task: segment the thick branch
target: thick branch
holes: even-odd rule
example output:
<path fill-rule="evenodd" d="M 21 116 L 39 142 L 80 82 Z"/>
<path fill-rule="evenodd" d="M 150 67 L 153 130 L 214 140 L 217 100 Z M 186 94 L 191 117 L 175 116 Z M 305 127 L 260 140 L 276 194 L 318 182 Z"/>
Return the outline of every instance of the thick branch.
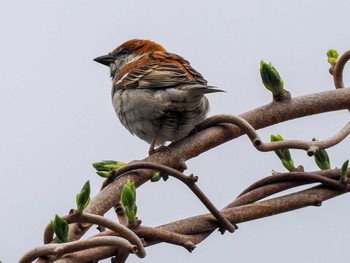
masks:
<path fill-rule="evenodd" d="M 255 129 L 259 129 L 288 120 L 325 112 L 340 110 L 350 108 L 350 89 L 346 88 L 318 93 L 296 98 L 286 102 L 271 103 L 240 115 L 244 119 L 250 123 Z M 205 129 L 182 140 L 169 145 L 169 151 L 160 151 L 153 155 L 144 159 L 144 161 L 154 162 L 175 168 L 183 167 L 183 161 L 190 159 L 219 145 L 237 137 L 243 134 L 242 130 L 236 126 L 227 124 Z M 104 214 L 118 202 L 120 198 L 121 189 L 128 179 L 134 182 L 137 187 L 146 182 L 152 176 L 153 172 L 148 170 L 140 170 L 136 173 L 131 173 L 113 182 L 105 188 L 91 200 L 90 204 L 86 211 L 91 213 Z M 70 240 L 78 239 L 88 228 L 81 228 L 74 226 L 70 231 Z"/>
<path fill-rule="evenodd" d="M 323 186 L 319 186 L 295 193 L 253 204 L 229 208 L 222 210 L 223 215 L 230 220 L 231 223 L 235 224 L 270 216 L 298 209 L 309 206 L 319 206 L 324 201 L 342 194 L 346 192 L 334 189 L 329 189 Z M 211 214 L 206 214 L 184 219 L 157 227 L 162 231 L 167 231 L 177 233 L 183 235 L 188 235 L 191 240 L 194 244 L 197 244 L 207 237 L 211 232 L 217 228 L 217 222 Z M 108 254 L 110 251 L 106 248 L 101 247 L 99 252 Z M 64 260 L 56 261 L 62 263 L 69 263 L 76 262 L 74 257 L 71 261 Z M 159 241 L 155 241 L 151 243 L 154 244 L 159 243 Z"/>
<path fill-rule="evenodd" d="M 102 247 L 103 246 L 118 247 L 118 249 L 126 250 L 129 253 L 133 253 L 138 248 L 130 244 L 130 242 L 123 238 L 118 237 L 106 236 L 103 237 L 96 237 L 90 238 L 86 240 L 82 240 L 71 242 L 59 244 L 46 244 L 38 247 L 26 253 L 19 261 L 19 263 L 29 263 L 41 256 L 47 256 L 52 255 L 55 257 L 59 257 L 66 253 L 75 252 L 82 250 L 86 250 L 90 248 Z"/>
<path fill-rule="evenodd" d="M 324 201 L 334 197 L 345 193 L 345 191 L 334 189 L 329 189 L 323 186 L 319 186 L 304 190 L 298 192 L 256 203 L 231 208 L 227 208 L 221 211 L 225 217 L 235 224 L 253 220 L 294 210 L 309 206 L 319 206 Z M 211 214 L 206 214 L 184 219 L 160 226 L 159 228 L 178 233 L 187 235 L 194 234 L 205 231 L 212 231 L 218 226 Z"/>

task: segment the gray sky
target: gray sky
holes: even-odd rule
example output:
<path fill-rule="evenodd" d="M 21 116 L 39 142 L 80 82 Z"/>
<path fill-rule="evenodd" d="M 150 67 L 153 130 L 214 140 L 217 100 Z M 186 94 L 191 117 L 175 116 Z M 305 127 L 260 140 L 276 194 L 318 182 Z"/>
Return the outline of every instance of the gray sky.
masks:
<path fill-rule="evenodd" d="M 293 96 L 299 96 L 334 89 L 326 60 L 326 51 L 331 47 L 342 53 L 349 48 L 350 1 L 270 1 L 151 1 L 63 1 L 28 1 L 20 0 L 3 2 L 0 9 L 1 46 L 0 75 L 1 82 L 0 95 L 1 128 L 0 133 L 0 208 L 0 261 L 15 263 L 24 252 L 42 243 L 43 228 L 56 214 L 65 215 L 75 204 L 75 196 L 85 182 L 91 180 L 93 195 L 97 193 L 102 181 L 95 173 L 90 163 L 105 159 L 113 159 L 126 162 L 146 157 L 149 145 L 129 133 L 119 122 L 111 105 L 109 72 L 107 68 L 93 62 L 93 58 L 106 53 L 125 41 L 134 38 L 146 38 L 159 42 L 170 51 L 184 56 L 211 84 L 227 91 L 226 94 L 210 94 L 211 114 L 238 114 L 270 102 L 271 96 L 260 83 L 259 60 L 271 61 L 276 66 Z M 319 209 L 313 207 L 269 218 L 241 224 L 237 233 L 222 235 L 215 233 L 202 243 L 190 254 L 183 248 L 165 244 L 148 248 L 146 257 L 142 262 L 210 262 L 220 259 L 224 262 L 297 262 L 349 262 L 348 244 L 349 240 L 350 196 L 346 195 L 324 203 Z M 231 201 L 248 185 L 274 170 L 285 171 L 274 153 L 258 153 L 245 136 L 217 148 L 188 162 L 188 173 L 199 175 L 199 185 L 219 208 Z M 144 224 L 153 226 L 206 212 L 206 210 L 185 186 L 174 180 L 165 182 L 149 183 L 138 189 L 138 213 Z M 269 140 L 269 135 L 279 133 L 287 139 L 327 139 L 348 122 L 348 113 L 344 111 L 287 122 L 258 132 L 264 140 Z M 329 150 L 333 167 L 339 166 L 350 157 L 348 139 L 341 144 Z M 295 161 L 310 171 L 316 169 L 313 160 L 300 151 L 292 151 Z M 131 256 L 128 262 L 141 262 L 136 256 Z M 349 65 L 344 82 L 350 83 Z"/>

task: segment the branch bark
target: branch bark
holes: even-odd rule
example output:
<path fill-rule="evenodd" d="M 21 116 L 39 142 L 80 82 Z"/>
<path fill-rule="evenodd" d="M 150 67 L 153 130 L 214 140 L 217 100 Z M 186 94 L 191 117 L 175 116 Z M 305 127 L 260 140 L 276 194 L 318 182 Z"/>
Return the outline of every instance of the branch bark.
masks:
<path fill-rule="evenodd" d="M 321 113 L 346 109 L 350 108 L 350 89 L 346 88 L 323 92 L 282 101 L 273 102 L 240 115 L 245 120 L 256 130 L 285 121 Z M 221 211 L 224 217 L 234 224 L 269 216 L 293 210 L 312 205 L 319 205 L 325 200 L 345 193 L 347 189 L 337 189 L 318 186 L 303 191 L 251 204 L 243 204 L 249 200 L 253 200 L 257 196 L 246 196 L 253 192 L 258 195 L 258 191 L 252 191 L 233 202 Z M 222 124 L 201 130 L 201 127 L 207 127 L 210 122 L 210 118 L 199 127 L 200 131 L 168 146 L 168 150 L 160 151 L 144 159 L 143 161 L 161 164 L 182 171 L 186 168 L 185 161 L 244 134 L 243 129 L 231 124 Z M 128 180 L 134 181 L 136 188 L 148 181 L 156 170 L 139 169 L 129 172 L 112 182 L 99 192 L 91 201 L 85 212 L 103 215 L 119 201 L 122 188 Z M 198 244 L 220 225 L 210 213 L 181 220 L 157 227 L 161 234 L 170 232 L 175 233 L 170 239 L 177 238 L 176 234 L 183 235 L 193 244 Z M 121 251 L 105 247 L 101 247 L 98 251 L 98 256 L 93 256 L 92 248 L 82 252 L 78 252 L 61 259 L 55 262 L 84 262 L 83 258 L 90 254 L 89 260 L 98 260 L 107 255 L 115 255 Z M 70 227 L 69 240 L 78 240 L 90 227 L 78 224 L 74 224 Z M 292 187 L 293 182 L 289 183 L 284 182 L 264 186 L 272 192 L 277 189 Z M 146 244 L 150 245 L 164 240 L 147 240 Z M 278 187 L 272 190 L 273 185 Z"/>
<path fill-rule="evenodd" d="M 257 130 L 266 127 L 288 120 L 325 112 L 341 110 L 350 108 L 350 88 L 345 88 L 313 94 L 301 97 L 295 98 L 285 102 L 274 102 L 240 115 L 244 119 Z M 225 124 L 217 126 L 211 127 L 169 145 L 169 151 L 160 151 L 144 159 L 143 161 L 154 162 L 180 170 L 184 170 L 184 161 L 192 158 L 217 146 L 242 135 L 243 131 L 236 126 L 229 124 Z M 155 171 L 149 170 L 139 170 L 133 173 L 130 173 L 115 181 L 106 187 L 92 199 L 88 207 L 85 212 L 103 215 L 119 201 L 122 187 L 129 180 L 133 181 L 137 187 L 148 181 Z M 81 237 L 87 229 L 78 227 L 75 225 L 70 230 L 69 240 L 75 240 Z"/>

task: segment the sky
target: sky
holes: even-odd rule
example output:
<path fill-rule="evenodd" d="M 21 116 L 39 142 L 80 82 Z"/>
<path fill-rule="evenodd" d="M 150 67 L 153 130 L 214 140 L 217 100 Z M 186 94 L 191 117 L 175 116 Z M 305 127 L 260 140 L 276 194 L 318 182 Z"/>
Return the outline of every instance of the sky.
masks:
<path fill-rule="evenodd" d="M 327 50 L 334 47 L 340 54 L 350 48 L 349 14 L 350 1 L 331 1 L 320 0 L 298 1 L 277 0 L 253 1 L 196 1 L 136 1 L 97 1 L 75 0 L 29 1 L 20 0 L 3 2 L 0 9 L 1 48 L 0 53 L 0 118 L 1 122 L 0 137 L 0 258 L 4 263 L 15 262 L 28 250 L 41 244 L 44 227 L 57 215 L 66 215 L 75 204 L 75 196 L 86 181 L 90 179 L 93 196 L 99 191 L 102 182 L 90 164 L 107 158 L 126 162 L 146 158 L 149 145 L 128 132 L 119 122 L 112 107 L 110 95 L 111 85 L 108 69 L 92 60 L 96 57 L 105 54 L 129 39 L 138 38 L 151 39 L 189 60 L 194 68 L 203 74 L 209 83 L 228 92 L 208 95 L 211 106 L 211 114 L 240 114 L 270 102 L 272 96 L 262 85 L 259 73 L 259 64 L 262 59 L 275 65 L 283 79 L 287 90 L 295 97 L 334 89 L 326 57 Z M 191 253 L 180 247 L 162 244 L 147 248 L 147 256 L 142 260 L 131 254 L 127 262 L 212 262 L 216 260 L 245 263 L 260 261 L 273 263 L 282 262 L 349 262 L 350 256 L 347 252 L 349 241 L 350 195 L 344 195 L 326 202 L 320 207 L 312 207 L 242 224 L 234 234 L 221 235 L 216 231 Z M 260 178 L 270 175 L 271 170 L 285 171 L 275 154 L 257 152 L 246 137 L 240 137 L 188 161 L 188 172 L 199 176 L 198 184 L 219 209 L 229 203 L 246 187 Z M 173 180 L 147 184 L 138 189 L 138 215 L 145 225 L 154 226 L 207 212 L 205 208 L 184 185 Z M 286 122 L 258 131 L 261 138 L 268 142 L 270 134 L 280 134 L 287 139 L 325 139 L 333 135 L 348 122 L 348 111 L 340 111 Z M 329 150 L 332 167 L 338 167 L 350 157 L 349 146 L 350 138 Z M 317 170 L 314 161 L 303 152 L 295 150 L 292 154 L 296 163 L 304 165 L 307 171 Z M 350 83 L 349 65 L 345 69 L 345 85 Z M 113 213 L 108 213 L 107 217 L 114 218 Z"/>

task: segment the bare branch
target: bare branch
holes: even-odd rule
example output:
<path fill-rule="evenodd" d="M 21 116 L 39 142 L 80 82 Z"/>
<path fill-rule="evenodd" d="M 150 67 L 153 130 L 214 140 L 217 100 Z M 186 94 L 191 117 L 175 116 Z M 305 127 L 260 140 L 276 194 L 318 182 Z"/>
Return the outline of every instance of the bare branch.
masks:
<path fill-rule="evenodd" d="M 308 155 L 310 156 L 314 155 L 317 151 L 321 149 L 325 149 L 333 146 L 339 143 L 347 137 L 350 133 L 350 122 L 347 123 L 345 127 L 340 130 L 336 135 L 326 140 L 320 141 L 313 141 L 291 140 L 287 140 L 264 143 L 260 138 L 255 130 L 247 121 L 242 118 L 238 116 L 228 115 L 217 115 L 209 118 L 205 120 L 206 128 L 216 125 L 226 123 L 234 124 L 243 130 L 245 134 L 249 137 L 251 141 L 257 150 L 265 152 L 270 151 L 281 149 L 301 149 L 306 150 Z M 200 128 L 204 128 L 202 124 Z"/>
<path fill-rule="evenodd" d="M 296 182 L 282 182 L 272 183 L 258 188 L 250 191 L 238 197 L 233 201 L 224 207 L 224 209 L 229 208 L 241 206 L 248 204 L 250 204 L 260 200 L 277 193 L 296 187 L 301 186 L 308 183 L 309 182 L 303 181 L 300 181 Z"/>
<path fill-rule="evenodd" d="M 159 164 L 155 163 L 143 162 L 135 162 L 118 169 L 112 170 L 109 178 L 104 182 L 103 187 L 104 187 L 109 183 L 119 176 L 125 173 L 133 170 L 142 169 L 150 169 L 158 171 L 174 177 L 182 182 L 187 185 L 213 215 L 215 216 L 222 227 L 230 232 L 234 232 L 235 228 L 230 222 L 221 215 L 219 211 L 209 199 L 201 190 L 195 183 L 199 178 L 195 176 L 187 176 L 180 172 L 176 170 L 166 166 Z"/>
<path fill-rule="evenodd" d="M 345 65 L 350 59 L 350 50 L 348 50 L 339 57 L 332 69 L 332 73 L 334 81 L 335 87 L 338 89 L 346 88 L 343 82 L 343 72 Z"/>
<path fill-rule="evenodd" d="M 278 197 L 252 204 L 249 204 L 237 207 L 227 208 L 220 211 L 229 219 L 232 224 L 240 223 L 278 214 L 298 209 L 309 206 L 319 206 L 324 201 L 334 197 L 345 193 L 345 191 L 334 189 L 330 189 L 324 186 L 318 186 L 304 190 L 294 193 Z M 215 219 L 212 215 L 208 214 L 188 218 L 160 226 L 159 228 L 174 232 L 188 235 L 195 234 L 207 231 L 211 231 L 216 228 Z"/>
<path fill-rule="evenodd" d="M 126 251 L 129 253 L 134 253 L 138 250 L 137 246 L 132 245 L 130 242 L 123 238 L 110 236 L 104 236 L 102 237 L 92 237 L 88 239 L 58 244 L 46 244 L 33 249 L 25 254 L 20 260 L 19 263 L 28 263 L 33 261 L 39 257 L 47 256 L 52 255 L 56 258 L 58 258 L 63 255 L 69 253 L 87 249 L 105 246 L 112 246 L 117 247 Z"/>
<path fill-rule="evenodd" d="M 190 252 L 192 252 L 195 248 L 196 247 L 192 240 L 190 236 L 183 235 L 168 231 L 157 228 L 148 227 L 144 226 L 140 226 L 132 230 L 141 238 L 150 239 L 151 241 L 166 242 L 172 244 L 183 246 L 185 248 Z"/>
<path fill-rule="evenodd" d="M 334 188 L 345 191 L 349 191 L 349 186 L 336 180 L 327 178 L 317 174 L 305 172 L 291 172 L 287 173 L 280 173 L 266 177 L 256 182 L 247 188 L 237 196 L 239 197 L 251 191 L 261 187 L 272 183 L 281 182 L 286 182 L 290 181 L 294 182 L 301 181 L 301 183 L 305 184 L 305 182 L 310 183 L 320 183 L 326 186 L 334 187 Z M 340 169 L 339 172 L 340 174 Z"/>

